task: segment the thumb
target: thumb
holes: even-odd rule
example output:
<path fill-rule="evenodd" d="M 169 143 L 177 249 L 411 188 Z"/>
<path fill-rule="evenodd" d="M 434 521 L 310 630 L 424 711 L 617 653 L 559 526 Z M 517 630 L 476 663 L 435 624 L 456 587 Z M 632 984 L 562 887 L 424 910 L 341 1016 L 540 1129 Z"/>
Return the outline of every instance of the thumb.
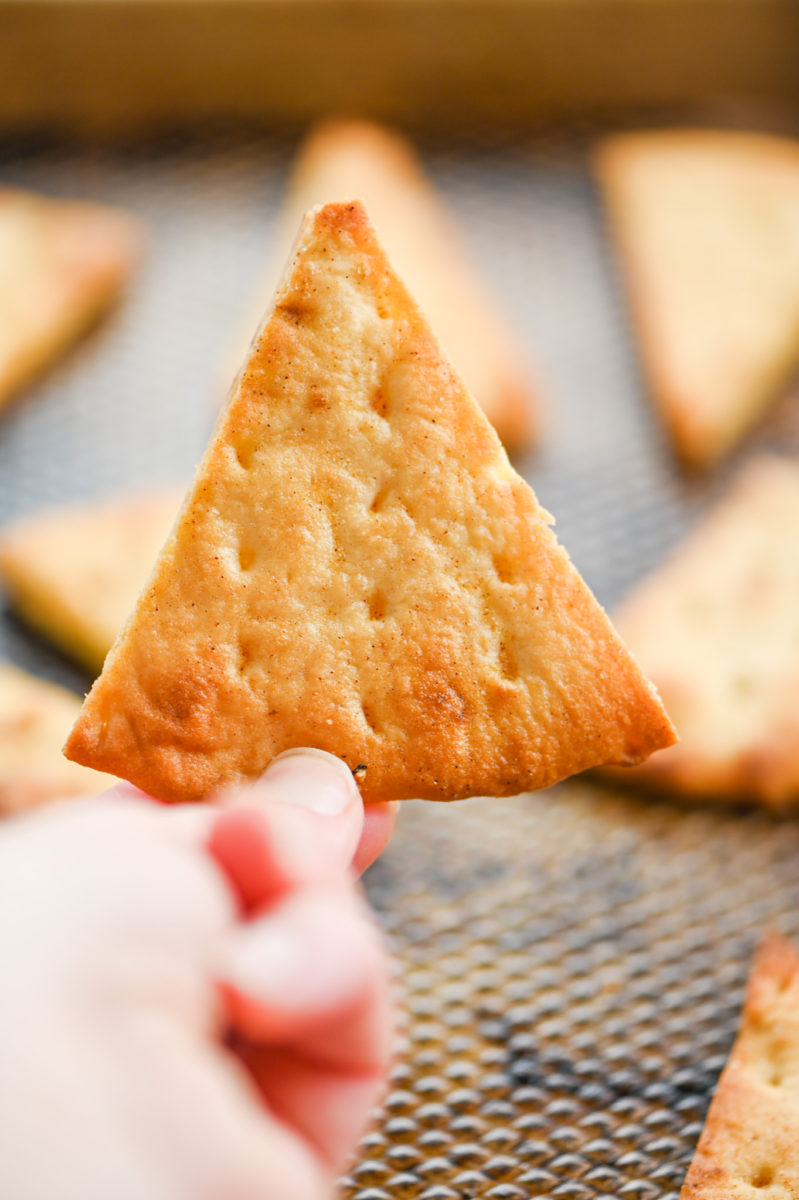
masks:
<path fill-rule="evenodd" d="M 257 797 L 264 802 L 287 804 L 328 817 L 344 817 L 354 807 L 362 807 L 359 791 L 349 768 L 341 759 L 325 751 L 313 748 L 298 748 L 288 750 L 274 758 L 260 779 L 247 790 L 250 798 Z"/>
<path fill-rule="evenodd" d="M 315 749 L 289 750 L 275 759 L 256 783 L 223 793 L 219 798 L 223 810 L 215 820 L 209 841 L 210 850 L 235 887 L 247 910 L 252 911 L 288 889 L 348 871 L 361 837 L 365 815 L 359 792 L 347 765 L 331 754 Z"/>

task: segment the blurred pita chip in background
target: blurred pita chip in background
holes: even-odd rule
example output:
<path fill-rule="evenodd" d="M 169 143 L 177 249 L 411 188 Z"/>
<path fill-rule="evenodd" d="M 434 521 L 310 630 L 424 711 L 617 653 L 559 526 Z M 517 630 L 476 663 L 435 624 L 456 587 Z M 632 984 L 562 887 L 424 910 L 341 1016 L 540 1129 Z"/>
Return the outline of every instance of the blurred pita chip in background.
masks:
<path fill-rule="evenodd" d="M 0 187 L 0 408 L 89 328 L 120 293 L 139 258 L 142 241 L 141 229 L 135 219 L 121 210 L 86 201 L 48 197 L 24 190 Z"/>
<path fill-rule="evenodd" d="M 616 135 L 599 144 L 594 159 L 629 296 L 630 308 L 646 380 L 679 456 L 690 467 L 709 468 L 731 450 L 773 402 L 799 362 L 799 142 L 764 134 L 717 130 L 673 129 Z"/>
<path fill-rule="evenodd" d="M 71 795 L 84 795 L 101 791 L 116 782 L 112 777 L 68 761 L 62 753 L 62 746 L 80 710 L 79 698 L 60 686 L 38 679 L 7 663 L 0 662 L 0 815 L 7 815 L 48 801 Z"/>
<path fill-rule="evenodd" d="M 152 489 L 88 504 L 60 506 L 17 521 L 0 531 L 0 579 L 17 616 L 94 675 L 99 673 L 109 648 L 125 622 L 178 513 L 183 491 Z"/>
<path fill-rule="evenodd" d="M 756 803 L 777 812 L 799 811 L 799 488 L 799 462 L 772 456 L 753 460 L 667 561 L 635 588 L 616 615 L 618 628 L 657 687 L 681 737 L 678 744 L 656 754 L 643 765 L 613 775 L 624 782 L 646 784 L 671 794 L 720 802 Z"/>

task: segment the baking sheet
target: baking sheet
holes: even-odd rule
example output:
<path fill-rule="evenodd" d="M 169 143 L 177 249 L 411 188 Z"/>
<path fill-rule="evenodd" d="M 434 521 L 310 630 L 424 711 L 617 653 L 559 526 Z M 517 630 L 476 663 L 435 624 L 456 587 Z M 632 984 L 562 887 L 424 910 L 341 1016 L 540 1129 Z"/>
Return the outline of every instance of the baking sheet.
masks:
<path fill-rule="evenodd" d="M 532 797 L 444 806 L 407 804 L 395 842 L 367 877 L 367 887 L 392 944 L 405 1027 L 391 1090 L 342 1186 L 352 1200 L 627 1196 L 645 1199 L 676 1196 L 735 1028 L 752 946 L 768 921 L 797 934 L 799 827 L 758 815 L 682 809 L 577 781 Z M 86 340 L 0 420 L 0 523 L 52 504 L 188 477 L 206 444 L 224 386 L 221 375 L 270 253 L 277 205 L 293 147 L 287 141 L 225 137 L 205 144 L 170 141 L 120 152 L 40 142 L 0 147 L 0 182 L 121 203 L 141 216 L 148 229 L 147 256 L 125 302 Z M 708 480 L 688 480 L 677 471 L 646 402 L 597 200 L 580 147 L 567 141 L 506 143 L 496 151 L 426 147 L 425 163 L 459 215 L 473 253 L 509 311 L 545 390 L 547 427 L 541 450 L 516 461 L 556 519 L 559 535 L 602 602 L 611 607 L 697 517 L 744 458 L 767 445 L 799 452 L 799 395 L 786 396 L 732 464 Z M 0 656 L 81 690 L 86 676 L 1 614 Z"/>
<path fill-rule="evenodd" d="M 333 110 L 367 114 L 429 134 L 433 130 L 474 140 L 475 133 L 522 132 L 594 114 L 617 120 L 633 111 L 693 111 L 705 104 L 783 105 L 795 112 L 799 96 L 799 28 L 795 0 L 187 0 L 185 0 L 0 0 L 0 130 L 51 128 L 116 137 L 177 125 L 196 127 L 222 116 L 271 128 L 297 128 Z"/>

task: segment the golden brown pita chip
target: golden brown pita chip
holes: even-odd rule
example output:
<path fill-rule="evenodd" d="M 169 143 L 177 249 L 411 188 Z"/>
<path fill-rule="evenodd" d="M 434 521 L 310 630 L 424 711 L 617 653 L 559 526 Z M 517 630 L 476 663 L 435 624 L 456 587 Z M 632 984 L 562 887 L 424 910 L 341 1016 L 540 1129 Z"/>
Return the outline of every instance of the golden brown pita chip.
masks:
<path fill-rule="evenodd" d="M 799 808 L 799 473 L 799 463 L 766 456 L 749 464 L 730 490 L 671 557 L 633 592 L 617 615 L 617 627 L 659 689 L 680 734 L 680 743 L 624 775 L 624 779 L 699 798 L 740 801 L 753 800 L 777 812 Z"/>
<path fill-rule="evenodd" d="M 513 331 L 470 261 L 452 213 L 426 174 L 412 146 L 401 135 L 377 124 L 356 120 L 329 120 L 316 126 L 300 148 L 282 206 L 276 267 L 245 335 L 249 337 L 271 294 L 304 214 L 316 205 L 333 201 L 362 201 L 393 264 L 426 315 L 452 360 L 506 445 L 517 448 L 529 444 L 538 433 L 539 405 L 529 366 Z"/>
<path fill-rule="evenodd" d="M 772 933 L 765 938 L 757 953 L 749 981 L 740 1032 L 717 1087 L 699 1143 L 681 1193 L 681 1200 L 750 1200 L 755 1196 L 794 1198 L 799 1192 L 799 957 L 788 940 Z"/>
<path fill-rule="evenodd" d="M 67 745 L 70 757 L 120 773 L 167 800 L 195 800 L 221 784 L 257 777 L 277 752 L 306 744 L 334 752 L 350 765 L 367 800 L 516 793 L 604 761 L 637 761 L 674 737 L 663 708 L 550 530 L 530 488 L 512 469 L 496 435 L 447 362 L 422 315 L 391 268 L 360 204 L 326 206 L 308 215 L 293 261 L 234 389 L 172 535 L 125 631 L 110 653 Z"/>
<path fill-rule="evenodd" d="M 0 407 L 82 334 L 119 293 L 139 255 L 140 235 L 138 224 L 124 212 L 93 203 L 51 198 L 20 190 L 0 188 Z"/>
<path fill-rule="evenodd" d="M 10 665 L 0 663 L 0 815 L 6 815 L 54 799 L 70 795 L 95 793 L 112 785 L 116 780 L 66 760 L 60 748 L 81 707 L 78 698 L 61 687 L 42 681 Z"/>
<path fill-rule="evenodd" d="M 626 280 L 642 361 L 654 397 L 681 459 L 695 467 L 709 466 L 729 451 L 764 411 L 799 360 L 799 143 L 761 134 L 691 130 L 678 130 L 622 135 L 608 139 L 598 149 L 596 164 Z"/>
<path fill-rule="evenodd" d="M 48 511 L 20 521 L 0 533 L 0 577 L 13 607 L 25 622 L 95 674 L 99 672 L 109 648 L 128 617 L 175 520 L 184 493 L 167 490 L 119 498 L 115 500 Z"/>

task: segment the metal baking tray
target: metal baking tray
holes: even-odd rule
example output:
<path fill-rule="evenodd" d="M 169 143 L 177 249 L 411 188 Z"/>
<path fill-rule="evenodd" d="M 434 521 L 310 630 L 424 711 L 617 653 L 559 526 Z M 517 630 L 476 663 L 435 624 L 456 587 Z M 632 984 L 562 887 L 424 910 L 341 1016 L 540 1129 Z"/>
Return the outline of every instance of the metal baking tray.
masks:
<path fill-rule="evenodd" d="M 490 137 L 503 130 L 522 134 L 545 124 L 600 114 L 615 119 L 631 110 L 692 109 L 707 103 L 782 105 L 794 112 L 799 101 L 799 22 L 793 0 L 132 0 L 0 0 L 0 130 L 43 127 L 113 136 L 225 118 L 295 129 L 331 110 L 369 114 L 423 132 L 457 133 L 473 141 L 478 126 Z"/>
<path fill-rule="evenodd" d="M 349 1200 L 444 1200 L 616 1196 L 650 1200 L 676 1196 L 734 1032 L 752 947 L 767 923 L 799 934 L 799 826 L 759 814 L 683 808 L 579 780 L 533 796 L 442 806 L 408 803 L 392 846 L 367 875 L 366 886 L 396 956 L 401 1039 L 390 1090 L 341 1186 Z M 222 371 L 270 254 L 276 210 L 293 146 L 288 140 L 228 136 L 200 143 L 177 139 L 120 150 L 56 143 L 17 143 L 0 148 L 0 182 L 120 203 L 139 214 L 149 230 L 146 259 L 121 307 L 0 419 L 0 523 L 49 505 L 187 477 L 205 446 L 220 400 Z M 696 519 L 745 457 L 768 445 L 799 451 L 799 395 L 786 396 L 730 465 L 707 479 L 688 479 L 676 468 L 646 399 L 598 203 L 580 144 L 567 139 L 506 141 L 496 150 L 429 144 L 425 164 L 459 216 L 473 254 L 503 300 L 538 371 L 546 399 L 546 428 L 541 448 L 516 462 L 556 518 L 559 535 L 602 602 L 611 607 Z M 0 617 L 0 656 L 81 690 L 88 680 L 4 613 Z"/>

